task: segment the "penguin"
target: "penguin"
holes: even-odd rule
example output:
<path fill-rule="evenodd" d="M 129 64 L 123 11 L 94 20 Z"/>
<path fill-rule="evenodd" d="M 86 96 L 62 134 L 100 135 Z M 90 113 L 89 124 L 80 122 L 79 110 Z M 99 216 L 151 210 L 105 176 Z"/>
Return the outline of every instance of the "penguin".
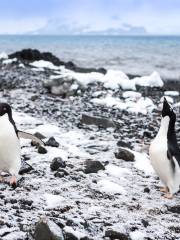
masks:
<path fill-rule="evenodd" d="M 172 199 L 174 194 L 178 192 L 180 184 L 180 150 L 178 146 L 175 129 L 176 115 L 175 113 L 164 97 L 162 112 L 162 117 L 159 131 L 154 139 L 150 144 L 149 153 L 151 163 L 155 171 L 159 177 L 164 186 L 164 187 L 160 188 L 160 191 L 165 193 L 164 198 Z"/>
<path fill-rule="evenodd" d="M 44 145 L 43 141 L 42 141 L 33 135 L 28 133 L 24 132 L 18 130 L 12 116 L 12 110 L 10 105 L 6 103 L 0 103 L 0 172 L 7 172 L 11 175 L 10 184 L 10 185 L 15 186 L 17 185 L 17 178 L 21 165 L 21 150 L 19 137 L 28 139 L 27 138 L 37 142 L 42 145 Z M 2 181 L 2 177 L 0 180 Z"/>

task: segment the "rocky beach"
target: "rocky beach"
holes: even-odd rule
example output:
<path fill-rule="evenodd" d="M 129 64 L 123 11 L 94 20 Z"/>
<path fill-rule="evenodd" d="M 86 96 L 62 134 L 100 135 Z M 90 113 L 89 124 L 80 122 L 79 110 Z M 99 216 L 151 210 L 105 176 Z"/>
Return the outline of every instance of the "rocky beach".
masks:
<path fill-rule="evenodd" d="M 113 239 L 128 240 L 180 239 L 179 214 L 180 214 L 179 193 L 176 194 L 173 200 L 164 199 L 159 190 L 160 182 L 151 166 L 148 155 L 148 147 L 150 142 L 156 134 L 160 124 L 163 95 L 171 103 L 177 115 L 176 129 L 178 141 L 180 141 L 180 118 L 179 114 L 180 100 L 180 83 L 176 81 L 163 81 L 157 71 L 147 76 L 141 76 L 127 75 L 119 70 L 108 70 L 104 68 L 81 67 L 71 62 L 65 62 L 50 53 L 43 53 L 36 50 L 26 49 L 8 55 L 4 53 L 0 53 L 0 101 L 9 103 L 12 107 L 14 119 L 18 128 L 36 135 L 45 142 L 45 146 L 40 146 L 28 140 L 21 139 L 22 155 L 22 164 L 17 187 L 14 189 L 8 185 L 9 176 L 5 174 L 5 181 L 0 184 L 0 240 L 98 240 L 102 239 L 109 240 Z"/>

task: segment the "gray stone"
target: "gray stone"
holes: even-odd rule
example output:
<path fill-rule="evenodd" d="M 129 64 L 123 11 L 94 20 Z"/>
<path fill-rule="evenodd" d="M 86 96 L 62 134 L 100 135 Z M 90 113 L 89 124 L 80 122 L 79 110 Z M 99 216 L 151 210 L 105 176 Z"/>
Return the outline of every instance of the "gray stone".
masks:
<path fill-rule="evenodd" d="M 116 240 L 114 239 L 121 240 L 129 240 L 129 238 L 126 234 L 110 229 L 108 230 L 106 230 L 105 235 L 105 237 L 109 237 L 110 239 L 111 240 Z"/>
<path fill-rule="evenodd" d="M 115 128 L 116 126 L 116 125 L 113 121 L 106 118 L 100 117 L 91 116 L 84 114 L 82 114 L 81 123 L 83 124 L 90 125 L 94 125 L 105 128 Z"/>
<path fill-rule="evenodd" d="M 47 219 L 41 219 L 37 224 L 35 230 L 34 236 L 35 240 L 64 240 L 64 239 L 61 228 L 56 224 L 52 221 Z"/>
<path fill-rule="evenodd" d="M 127 161 L 134 161 L 135 157 L 133 153 L 128 150 L 123 148 L 119 148 L 117 152 L 115 152 L 115 156 L 117 159 L 121 159 Z"/>
<path fill-rule="evenodd" d="M 87 174 L 92 173 L 96 173 L 100 170 L 105 170 L 105 168 L 101 162 L 97 161 L 90 160 L 86 160 L 85 165 L 84 173 L 85 172 Z"/>

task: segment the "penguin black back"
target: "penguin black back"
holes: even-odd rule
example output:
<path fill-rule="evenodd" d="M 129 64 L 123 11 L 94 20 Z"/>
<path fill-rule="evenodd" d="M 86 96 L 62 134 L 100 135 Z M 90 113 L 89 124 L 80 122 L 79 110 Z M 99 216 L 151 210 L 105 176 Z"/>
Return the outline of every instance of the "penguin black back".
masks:
<path fill-rule="evenodd" d="M 167 156 L 168 158 L 171 162 L 173 169 L 175 169 L 174 156 L 177 161 L 180 167 L 180 150 L 178 145 L 177 140 L 175 129 L 176 115 L 173 110 L 168 103 L 165 97 L 164 100 L 162 112 L 162 116 L 163 118 L 167 116 L 169 117 L 169 123 L 167 137 L 168 143 L 168 147 Z"/>
<path fill-rule="evenodd" d="M 10 105 L 6 103 L 0 103 L 0 117 L 6 114 L 8 115 L 9 120 L 13 126 L 15 130 L 17 137 L 18 135 L 18 131 L 14 121 L 12 117 L 12 110 Z"/>

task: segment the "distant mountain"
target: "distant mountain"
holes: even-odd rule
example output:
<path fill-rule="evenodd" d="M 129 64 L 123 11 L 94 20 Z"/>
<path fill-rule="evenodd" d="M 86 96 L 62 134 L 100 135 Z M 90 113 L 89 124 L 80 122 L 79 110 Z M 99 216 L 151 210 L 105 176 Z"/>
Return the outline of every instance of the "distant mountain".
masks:
<path fill-rule="evenodd" d="M 60 20 L 50 20 L 44 27 L 35 31 L 29 33 L 29 34 L 44 35 L 146 35 L 147 33 L 146 29 L 144 27 L 140 26 L 134 26 L 127 24 L 123 24 L 121 27 L 117 28 L 109 28 L 101 30 L 91 30 L 93 29 L 89 26 L 83 26 L 71 25 L 65 24 L 60 22 Z"/>

